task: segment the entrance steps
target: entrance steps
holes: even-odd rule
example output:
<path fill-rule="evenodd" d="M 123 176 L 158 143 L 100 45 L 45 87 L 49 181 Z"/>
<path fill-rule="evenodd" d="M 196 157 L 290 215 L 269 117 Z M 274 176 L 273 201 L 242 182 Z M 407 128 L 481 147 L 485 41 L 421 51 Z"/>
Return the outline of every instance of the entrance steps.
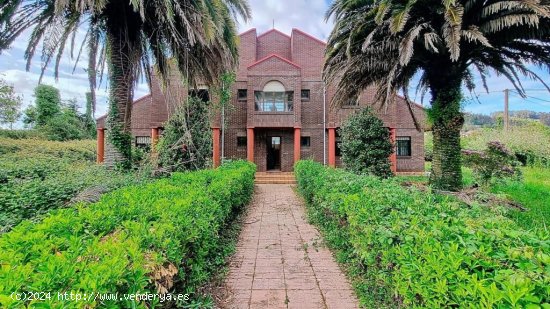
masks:
<path fill-rule="evenodd" d="M 296 184 L 296 181 L 293 172 L 257 172 L 255 175 L 255 183 L 258 184 Z"/>

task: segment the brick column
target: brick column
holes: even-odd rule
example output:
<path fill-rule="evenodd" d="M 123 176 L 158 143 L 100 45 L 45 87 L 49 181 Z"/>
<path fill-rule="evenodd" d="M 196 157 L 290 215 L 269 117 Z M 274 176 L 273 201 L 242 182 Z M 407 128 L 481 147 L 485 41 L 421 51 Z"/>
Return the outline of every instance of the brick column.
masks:
<path fill-rule="evenodd" d="M 220 128 L 212 128 L 213 148 L 213 167 L 216 168 L 220 166 L 221 157 L 220 154 Z"/>
<path fill-rule="evenodd" d="M 336 167 L 336 147 L 335 132 L 335 128 L 328 128 L 328 162 L 329 166 L 334 167 Z"/>
<path fill-rule="evenodd" d="M 396 129 L 394 128 L 389 128 L 390 134 L 390 142 L 392 143 L 392 147 L 393 151 L 391 155 L 390 154 L 391 171 L 395 174 L 397 171 L 397 163 L 396 144 Z"/>
<path fill-rule="evenodd" d="M 247 128 L 247 160 L 251 162 L 254 162 L 254 128 Z"/>
<path fill-rule="evenodd" d="M 298 162 L 300 160 L 301 150 L 301 128 L 295 127 L 294 130 L 294 163 Z"/>
<path fill-rule="evenodd" d="M 97 128 L 97 163 L 100 164 L 104 163 L 105 150 L 104 145 L 105 147 L 105 143 L 104 128 Z"/>
<path fill-rule="evenodd" d="M 158 141 L 159 129 L 160 128 L 152 128 L 151 131 L 151 150 L 154 151 L 155 151 L 155 147 Z"/>

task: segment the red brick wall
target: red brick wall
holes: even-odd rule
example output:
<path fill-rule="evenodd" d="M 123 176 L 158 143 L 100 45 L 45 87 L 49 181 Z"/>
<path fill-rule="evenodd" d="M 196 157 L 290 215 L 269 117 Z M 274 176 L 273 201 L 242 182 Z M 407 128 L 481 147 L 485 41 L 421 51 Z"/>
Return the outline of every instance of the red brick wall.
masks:
<path fill-rule="evenodd" d="M 259 60 L 264 58 L 270 55 L 275 54 L 292 61 L 291 50 L 291 40 L 289 36 L 278 31 L 274 29 L 257 36 L 257 50 L 256 59 Z"/>

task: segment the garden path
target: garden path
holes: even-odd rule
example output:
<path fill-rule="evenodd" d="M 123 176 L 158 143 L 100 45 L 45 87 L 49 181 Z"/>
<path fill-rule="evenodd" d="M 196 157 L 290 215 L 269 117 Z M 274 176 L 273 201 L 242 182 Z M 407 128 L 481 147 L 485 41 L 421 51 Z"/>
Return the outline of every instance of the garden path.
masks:
<path fill-rule="evenodd" d="M 306 221 L 304 204 L 296 195 L 291 185 L 283 184 L 261 184 L 256 186 L 253 200 L 250 206 L 238 241 L 236 253 L 231 259 L 230 270 L 225 282 L 225 287 L 229 291 L 227 299 L 221 307 L 234 309 L 239 308 L 335 308 L 339 309 L 358 308 L 358 302 L 349 283 L 328 249 L 322 245 L 322 239 L 317 230 Z"/>

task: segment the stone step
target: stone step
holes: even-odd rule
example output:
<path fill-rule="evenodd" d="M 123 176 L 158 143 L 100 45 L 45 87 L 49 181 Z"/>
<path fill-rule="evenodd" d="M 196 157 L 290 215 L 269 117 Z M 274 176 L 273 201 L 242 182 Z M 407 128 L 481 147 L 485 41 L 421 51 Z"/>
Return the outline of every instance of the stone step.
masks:
<path fill-rule="evenodd" d="M 293 173 L 289 172 L 260 172 L 255 174 L 255 183 L 258 184 L 297 184 Z"/>

